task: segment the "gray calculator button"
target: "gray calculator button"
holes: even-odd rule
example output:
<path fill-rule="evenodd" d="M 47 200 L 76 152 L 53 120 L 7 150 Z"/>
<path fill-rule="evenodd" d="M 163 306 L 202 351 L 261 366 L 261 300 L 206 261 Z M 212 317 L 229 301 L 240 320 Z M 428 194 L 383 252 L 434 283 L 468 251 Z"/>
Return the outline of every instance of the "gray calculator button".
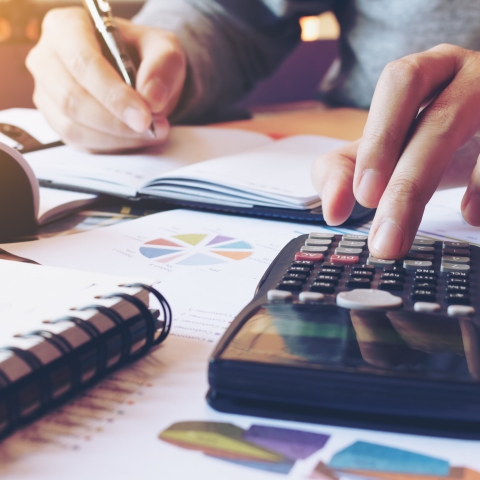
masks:
<path fill-rule="evenodd" d="M 470 266 L 465 264 L 444 263 L 442 263 L 441 266 L 441 272 L 464 272 L 466 273 L 470 271 Z"/>
<path fill-rule="evenodd" d="M 468 257 L 454 256 L 453 256 L 446 255 L 442 256 L 442 263 L 452 263 L 465 264 L 469 264 L 470 262 L 470 258 Z"/>
<path fill-rule="evenodd" d="M 380 259 L 373 257 L 369 257 L 366 262 L 367 265 L 378 266 L 383 267 L 389 265 L 394 265 L 396 260 Z"/>
<path fill-rule="evenodd" d="M 432 262 L 430 261 L 407 260 L 406 260 L 405 260 L 403 264 L 403 267 L 408 270 L 414 270 L 426 268 L 430 268 L 432 266 Z"/>
<path fill-rule="evenodd" d="M 301 252 L 314 253 L 323 253 L 327 251 L 329 247 L 325 246 L 302 246 L 300 250 Z"/>
<path fill-rule="evenodd" d="M 414 304 L 414 310 L 418 312 L 434 312 L 440 310 L 441 308 L 440 304 L 431 302 L 423 302 L 419 301 Z"/>
<path fill-rule="evenodd" d="M 448 315 L 451 316 L 467 316 L 472 315 L 475 313 L 475 309 L 473 307 L 464 305 L 450 305 L 447 310 Z"/>
<path fill-rule="evenodd" d="M 436 249 L 432 246 L 418 245 L 412 245 L 412 247 L 410 249 L 411 252 L 434 252 L 435 250 Z"/>
<path fill-rule="evenodd" d="M 365 247 L 366 243 L 367 242 L 359 241 L 340 241 L 338 245 L 340 247 L 344 247 L 348 248 L 350 247 L 357 248 L 361 248 Z"/>
<path fill-rule="evenodd" d="M 425 239 L 415 238 L 413 242 L 413 245 L 433 246 L 434 246 L 435 241 L 433 240 Z"/>
<path fill-rule="evenodd" d="M 312 232 L 309 234 L 309 238 L 312 239 L 332 239 L 335 235 L 336 234 L 325 232 Z"/>
<path fill-rule="evenodd" d="M 316 302 L 323 301 L 325 297 L 325 295 L 321 293 L 317 292 L 301 292 L 299 295 L 299 301 L 302 302 Z"/>
<path fill-rule="evenodd" d="M 366 235 L 344 234 L 342 237 L 342 240 L 345 241 L 366 241 L 368 238 L 368 236 Z"/>
<path fill-rule="evenodd" d="M 339 293 L 336 298 L 337 305 L 346 308 L 360 310 L 387 310 L 400 308 L 403 302 L 401 298 L 385 291 L 374 289 L 355 289 L 353 290 Z"/>
<path fill-rule="evenodd" d="M 362 253 L 362 249 L 360 248 L 346 248 L 340 247 L 335 249 L 335 254 L 340 255 L 359 255 Z"/>
<path fill-rule="evenodd" d="M 443 248 L 469 248 L 471 244 L 464 242 L 448 241 L 444 241 L 443 244 Z"/>
<path fill-rule="evenodd" d="M 308 239 L 305 241 L 305 245 L 308 246 L 326 246 L 331 244 L 333 242 L 329 239 Z"/>
<path fill-rule="evenodd" d="M 284 302 L 290 300 L 291 300 L 292 296 L 293 296 L 291 292 L 287 291 L 277 290 L 269 290 L 267 293 L 267 298 L 269 301 L 276 302 Z"/>

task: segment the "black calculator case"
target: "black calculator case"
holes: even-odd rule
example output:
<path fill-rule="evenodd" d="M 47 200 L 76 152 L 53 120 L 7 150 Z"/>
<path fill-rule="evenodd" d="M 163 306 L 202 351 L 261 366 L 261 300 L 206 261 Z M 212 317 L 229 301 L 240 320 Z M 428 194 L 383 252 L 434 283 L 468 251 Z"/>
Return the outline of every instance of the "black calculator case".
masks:
<path fill-rule="evenodd" d="M 387 312 L 351 310 L 337 306 L 333 299 L 323 303 L 272 303 L 267 300 L 267 292 L 277 285 L 307 236 L 302 236 L 290 242 L 271 265 L 261 281 L 254 299 L 237 317 L 214 350 L 209 363 L 209 391 L 206 399 L 214 409 L 225 412 L 362 428 L 465 438 L 480 438 L 480 322 L 478 316 L 452 317 L 444 310 L 433 313 L 415 311 L 407 298 L 402 309 Z M 471 270 L 471 305 L 480 312 L 477 284 L 477 266 L 480 260 L 478 247 L 472 247 Z"/>

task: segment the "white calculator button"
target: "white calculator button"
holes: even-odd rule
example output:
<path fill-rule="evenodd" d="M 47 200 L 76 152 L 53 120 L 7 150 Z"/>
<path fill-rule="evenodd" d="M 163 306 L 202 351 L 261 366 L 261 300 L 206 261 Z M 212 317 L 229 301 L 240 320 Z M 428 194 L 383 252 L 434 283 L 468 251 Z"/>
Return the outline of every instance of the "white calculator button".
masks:
<path fill-rule="evenodd" d="M 410 252 L 424 252 L 426 253 L 435 251 L 435 248 L 433 246 L 421 245 L 412 245 L 410 249 Z"/>
<path fill-rule="evenodd" d="M 325 295 L 321 293 L 315 292 L 301 292 L 299 295 L 299 301 L 302 302 L 316 302 L 323 301 L 325 297 Z"/>
<path fill-rule="evenodd" d="M 301 252 L 316 253 L 323 253 L 327 251 L 329 247 L 325 246 L 302 246 L 300 250 Z"/>
<path fill-rule="evenodd" d="M 470 262 L 470 258 L 468 257 L 454 256 L 453 256 L 446 255 L 442 256 L 442 263 L 450 263 L 465 264 L 469 264 Z"/>
<path fill-rule="evenodd" d="M 367 265 L 378 266 L 383 267 L 389 265 L 394 265 L 396 260 L 380 259 L 374 257 L 370 257 L 366 260 Z"/>
<path fill-rule="evenodd" d="M 336 302 L 339 306 L 350 309 L 365 310 L 388 310 L 400 308 L 403 303 L 401 298 L 393 295 L 389 292 L 375 289 L 354 289 L 354 290 L 339 293 L 336 298 Z"/>
<path fill-rule="evenodd" d="M 441 307 L 438 303 L 426 302 L 416 302 L 414 305 L 414 310 L 418 312 L 433 312 L 437 311 L 441 309 Z"/>
<path fill-rule="evenodd" d="M 331 244 L 333 242 L 329 239 L 308 239 L 305 241 L 305 245 L 308 246 L 326 246 Z"/>
<path fill-rule="evenodd" d="M 464 272 L 466 273 L 470 271 L 470 266 L 468 265 L 462 264 L 446 263 L 442 263 L 441 266 L 441 272 Z"/>
<path fill-rule="evenodd" d="M 429 268 L 433 265 L 431 261 L 423 261 L 409 260 L 405 260 L 403 264 L 403 267 L 407 270 L 415 270 L 420 269 Z"/>
<path fill-rule="evenodd" d="M 362 249 L 360 248 L 351 248 L 339 247 L 335 249 L 335 254 L 340 255 L 359 255 L 362 253 Z"/>
<path fill-rule="evenodd" d="M 342 240 L 345 241 L 365 241 L 369 238 L 368 237 L 367 235 L 359 235 L 349 234 L 345 234 L 342 236 Z"/>
<path fill-rule="evenodd" d="M 293 297 L 292 293 L 288 291 L 276 290 L 269 290 L 267 293 L 267 298 L 269 301 L 276 302 L 284 302 L 289 300 Z"/>
<path fill-rule="evenodd" d="M 443 248 L 469 248 L 470 246 L 470 244 L 465 242 L 458 242 L 448 241 L 444 241 L 443 244 Z"/>
<path fill-rule="evenodd" d="M 433 246 L 435 242 L 434 240 L 430 240 L 426 239 L 415 238 L 413 242 L 413 245 L 420 245 L 429 246 Z"/>
<path fill-rule="evenodd" d="M 448 315 L 453 316 L 467 316 L 472 315 L 476 312 L 474 308 L 470 306 L 460 305 L 450 305 L 447 310 Z"/>
<path fill-rule="evenodd" d="M 335 235 L 336 234 L 325 232 L 312 232 L 309 234 L 309 238 L 312 239 L 332 239 Z"/>

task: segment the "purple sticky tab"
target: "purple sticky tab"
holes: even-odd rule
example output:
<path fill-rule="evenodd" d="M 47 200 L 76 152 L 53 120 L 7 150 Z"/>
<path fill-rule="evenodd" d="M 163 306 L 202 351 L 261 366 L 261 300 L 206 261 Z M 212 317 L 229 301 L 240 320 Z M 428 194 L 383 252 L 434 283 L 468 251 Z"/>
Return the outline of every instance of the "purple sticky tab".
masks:
<path fill-rule="evenodd" d="M 329 435 L 313 433 L 304 431 L 280 428 L 257 425 L 252 425 L 243 435 L 244 439 L 257 445 L 281 454 L 288 458 L 295 460 L 301 459 L 305 459 L 317 451 L 324 447 L 329 438 Z"/>

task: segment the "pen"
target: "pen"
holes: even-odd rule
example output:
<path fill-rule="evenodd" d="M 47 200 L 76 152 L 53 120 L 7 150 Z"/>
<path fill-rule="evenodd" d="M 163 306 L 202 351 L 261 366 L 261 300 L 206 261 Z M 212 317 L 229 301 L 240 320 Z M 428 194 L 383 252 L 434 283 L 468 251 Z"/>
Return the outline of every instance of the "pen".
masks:
<path fill-rule="evenodd" d="M 98 37 L 102 45 L 102 49 L 106 57 L 122 77 L 126 84 L 135 89 L 136 85 L 136 68 L 130 56 L 116 24 L 110 5 L 107 0 L 82 0 L 93 21 L 95 27 L 98 33 Z M 152 121 L 149 131 L 152 138 L 156 138 L 154 122 Z"/>

